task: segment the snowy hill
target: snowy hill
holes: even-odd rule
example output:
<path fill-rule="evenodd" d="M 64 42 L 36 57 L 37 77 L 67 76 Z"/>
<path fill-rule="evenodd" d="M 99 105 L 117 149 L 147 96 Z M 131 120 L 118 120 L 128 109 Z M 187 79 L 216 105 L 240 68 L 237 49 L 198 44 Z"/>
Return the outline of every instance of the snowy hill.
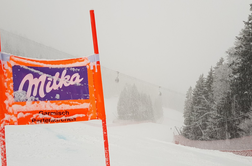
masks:
<path fill-rule="evenodd" d="M 234 154 L 210 150 L 204 150 L 177 145 L 173 143 L 173 137 L 174 127 L 182 126 L 183 118 L 181 113 L 170 109 L 164 109 L 164 117 L 162 122 L 156 123 L 147 122 L 143 123 L 113 123 L 117 116 L 116 111 L 116 107 L 118 98 L 105 99 L 108 124 L 108 131 L 110 154 L 111 166 L 168 166 L 166 165 L 181 166 L 189 165 L 196 166 L 215 166 L 219 165 L 223 166 L 252 165 L 252 158 L 234 155 Z M 100 166 L 105 165 L 101 121 L 89 121 L 85 122 L 63 124 L 22 126 L 7 126 L 6 132 L 7 148 L 7 158 L 8 166 L 61 166 L 81 166 L 85 165 L 92 166 Z"/>
<path fill-rule="evenodd" d="M 175 166 L 218 166 L 232 166 L 242 165 L 244 166 L 252 164 L 252 158 L 248 157 L 238 156 L 231 153 L 209 150 L 204 150 L 177 145 L 173 143 L 173 133 L 177 134 L 176 128 L 180 128 L 183 123 L 182 113 L 184 101 L 184 95 L 179 93 L 174 92 L 158 86 L 146 83 L 137 79 L 109 69 L 103 68 L 102 71 L 108 129 L 111 166 L 166 166 L 170 165 Z M 88 121 L 75 123 L 27 126 L 6 126 L 7 166 L 84 166 L 101 166 L 105 165 L 105 161 L 101 121 Z M 163 112 L 164 116 L 155 123 L 149 122 L 134 122 L 118 121 L 117 106 L 118 98 L 125 84 L 135 84 L 138 90 L 151 96 L 153 103 L 158 99 L 162 98 Z M 3 51 L 22 56 L 26 56 L 34 58 L 63 58 L 72 56 L 28 40 L 10 33 L 2 31 Z"/>
<path fill-rule="evenodd" d="M 185 94 L 182 94 L 158 85 L 151 84 L 130 76 L 124 74 L 114 70 L 102 66 L 102 73 L 103 87 L 105 98 L 118 97 L 127 84 L 130 85 L 136 85 L 137 89 L 141 92 L 151 96 L 153 104 L 154 104 L 156 100 L 161 100 L 163 107 L 169 108 L 183 112 L 185 98 Z M 69 54 L 41 44 L 18 35 L 9 32 L 2 29 L 0 29 L 1 33 L 1 38 L 2 52 L 4 52 L 19 56 L 22 56 L 30 58 L 45 59 L 56 59 L 73 58 L 77 56 Z M 89 56 L 88 54 L 83 56 Z"/>

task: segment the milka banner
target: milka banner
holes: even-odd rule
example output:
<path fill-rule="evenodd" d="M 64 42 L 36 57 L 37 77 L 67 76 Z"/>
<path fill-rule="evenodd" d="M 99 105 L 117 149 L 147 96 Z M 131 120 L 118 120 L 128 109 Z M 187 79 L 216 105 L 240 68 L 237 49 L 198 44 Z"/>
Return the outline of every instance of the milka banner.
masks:
<path fill-rule="evenodd" d="M 95 22 L 94 10 L 90 10 L 90 16 L 93 40 L 94 48 L 94 55 L 87 57 L 73 59 L 59 60 L 41 60 L 25 58 L 7 54 L 1 52 L 1 36 L 0 39 L 0 122 L 0 135 L 1 157 L 1 162 L 2 166 L 7 166 L 5 134 L 5 125 L 22 125 L 45 124 L 63 123 L 92 120 L 97 119 L 102 120 L 102 124 L 106 166 L 110 166 L 109 151 L 106 120 L 102 84 L 97 37 Z"/>
<path fill-rule="evenodd" d="M 0 116 L 2 125 L 10 124 L 19 125 L 42 124 L 61 123 L 92 120 L 93 119 L 105 120 L 105 113 L 104 109 L 97 109 L 105 104 L 99 97 L 102 92 L 101 85 L 97 86 L 100 82 L 95 82 L 95 76 L 101 71 L 96 69 L 100 67 L 99 62 L 99 57 L 98 53 L 89 57 L 63 60 L 55 60 L 51 61 L 47 60 L 42 60 L 30 59 L 1 53 L 1 67 L 0 76 L 2 80 L 1 83 L 1 92 L 6 93 L 1 95 L 2 111 Z"/>

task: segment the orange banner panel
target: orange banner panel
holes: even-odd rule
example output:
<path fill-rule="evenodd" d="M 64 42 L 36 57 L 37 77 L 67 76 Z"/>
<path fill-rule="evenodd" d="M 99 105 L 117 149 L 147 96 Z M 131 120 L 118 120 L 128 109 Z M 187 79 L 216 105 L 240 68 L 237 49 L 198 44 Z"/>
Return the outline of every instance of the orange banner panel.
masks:
<path fill-rule="evenodd" d="M 2 54 L 2 56 L 7 56 L 0 63 L 4 63 L 0 72 L 1 81 L 0 90 L 4 92 L 6 97 L 1 97 L 1 106 L 4 107 L 6 114 L 2 111 L 0 115 L 2 122 L 6 120 L 9 124 L 22 125 L 58 123 L 63 123 L 99 119 L 103 120 L 106 118 L 104 109 L 99 109 L 101 106 L 104 107 L 103 94 L 101 87 L 101 78 L 99 81 L 100 75 L 100 70 L 97 70 L 100 66 L 98 61 L 93 56 L 81 58 L 61 60 L 40 60 L 32 59 L 10 55 Z"/>

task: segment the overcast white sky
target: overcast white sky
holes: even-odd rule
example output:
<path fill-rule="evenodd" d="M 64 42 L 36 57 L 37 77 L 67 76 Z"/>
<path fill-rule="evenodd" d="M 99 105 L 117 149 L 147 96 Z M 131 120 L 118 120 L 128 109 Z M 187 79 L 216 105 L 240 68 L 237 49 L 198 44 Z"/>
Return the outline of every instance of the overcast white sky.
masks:
<path fill-rule="evenodd" d="M 250 11 L 249 11 L 251 0 L 144 0 L 42 0 L 0 0 L 0 28 L 62 51 L 72 54 L 77 57 L 85 56 L 93 54 L 92 38 L 91 34 L 89 10 L 94 8 L 96 17 L 101 64 L 106 67 L 173 90 L 185 93 L 190 86 L 194 86 L 201 73 L 207 74 L 211 66 L 214 66 L 221 57 L 226 57 L 225 51 L 234 44 L 235 38 L 243 27 L 243 21 L 246 21 Z"/>

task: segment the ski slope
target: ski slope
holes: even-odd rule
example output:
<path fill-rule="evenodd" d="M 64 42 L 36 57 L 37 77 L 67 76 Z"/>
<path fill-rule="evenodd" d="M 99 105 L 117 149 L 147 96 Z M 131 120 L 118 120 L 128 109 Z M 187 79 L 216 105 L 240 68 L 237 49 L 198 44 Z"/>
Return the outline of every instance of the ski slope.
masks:
<path fill-rule="evenodd" d="M 235 154 L 209 150 L 204 150 L 177 145 L 173 143 L 173 133 L 176 133 L 175 126 L 180 127 L 183 122 L 182 113 L 168 109 L 164 109 L 164 118 L 157 123 L 146 122 L 140 123 L 116 121 L 116 116 L 117 98 L 105 99 L 107 118 L 110 156 L 111 166 L 201 166 L 252 166 L 252 158 L 248 157 L 233 155 Z M 7 162 L 8 166 L 88 166 L 105 166 L 105 162 L 102 132 L 101 121 L 90 121 L 86 122 L 79 122 L 64 124 L 41 125 L 25 126 L 6 126 Z"/>

